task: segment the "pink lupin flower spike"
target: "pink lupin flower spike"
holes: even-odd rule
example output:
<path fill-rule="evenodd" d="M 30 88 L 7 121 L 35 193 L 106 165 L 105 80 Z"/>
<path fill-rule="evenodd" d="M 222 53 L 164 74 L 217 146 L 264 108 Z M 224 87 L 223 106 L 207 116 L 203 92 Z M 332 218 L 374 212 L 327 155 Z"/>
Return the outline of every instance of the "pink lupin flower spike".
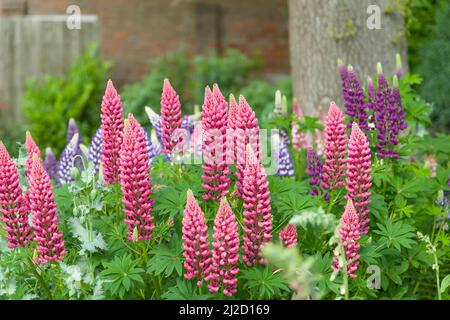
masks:
<path fill-rule="evenodd" d="M 248 144 L 247 151 L 247 158 L 243 176 L 242 191 L 243 189 L 242 197 L 244 201 L 244 227 L 243 225 L 244 234 L 243 238 L 244 242 L 243 247 L 244 253 L 243 260 L 249 267 L 256 263 L 264 264 L 265 262 L 260 253 L 260 249 L 262 245 L 268 242 L 272 239 L 271 231 L 272 229 L 270 197 L 270 192 L 268 186 L 267 175 L 264 169 L 257 159 L 251 148 Z"/>
<path fill-rule="evenodd" d="M 351 199 L 359 216 L 360 228 L 360 232 L 367 235 L 369 227 L 368 224 L 370 220 L 368 216 L 369 212 L 368 206 L 370 202 L 369 198 L 371 194 L 370 190 L 371 184 L 371 153 L 367 138 L 356 123 L 352 123 L 352 130 L 349 141 L 348 150 L 346 188 L 348 193 L 346 199 Z"/>
<path fill-rule="evenodd" d="M 120 181 L 120 159 L 119 152 L 122 144 L 123 126 L 123 109 L 120 96 L 115 89 L 111 80 L 109 80 L 103 98 L 101 107 L 102 115 L 101 113 L 102 151 L 102 157 L 103 177 L 106 184 L 112 184 Z"/>
<path fill-rule="evenodd" d="M 342 257 L 346 260 L 347 268 L 347 273 L 351 278 L 355 278 L 358 276 L 355 273 L 359 264 L 359 254 L 357 253 L 360 248 L 358 241 L 360 238 L 359 224 L 359 220 L 358 215 L 351 199 L 349 199 L 346 206 L 345 210 L 340 220 L 340 227 L 339 231 L 340 241 L 343 247 L 343 251 L 345 252 L 345 257 Z M 332 270 L 338 270 L 343 268 L 339 263 L 339 254 L 338 257 L 333 258 Z"/>
<path fill-rule="evenodd" d="M 344 186 L 344 181 L 346 166 L 347 142 L 346 129 L 344 123 L 344 117 L 341 111 L 334 102 L 331 102 L 325 126 L 325 161 L 322 185 L 326 190 L 332 190 Z"/>
<path fill-rule="evenodd" d="M 131 114 L 129 114 L 124 126 L 123 143 L 120 153 L 120 173 L 121 187 L 123 196 L 122 201 L 124 205 L 125 221 L 128 227 L 128 237 L 129 241 L 146 240 L 151 239 L 154 226 L 152 214 L 154 199 L 150 198 L 152 191 L 152 187 L 151 178 L 149 174 L 151 169 L 147 150 L 147 146 L 144 133 L 142 128 Z"/>
<path fill-rule="evenodd" d="M 171 85 L 168 79 L 165 79 L 164 82 L 163 89 L 161 97 L 161 118 L 162 134 L 163 152 L 167 154 L 171 154 L 174 148 L 179 145 L 183 145 L 183 141 L 178 141 L 174 136 L 176 130 L 180 128 L 182 122 L 181 113 L 181 105 L 180 100 L 178 95 Z M 182 138 L 182 136 L 177 134 L 177 138 Z"/>
<path fill-rule="evenodd" d="M 258 121 L 254 112 L 243 96 L 240 96 L 239 101 L 239 107 L 235 118 L 236 132 L 235 130 L 236 144 L 236 169 L 237 167 L 236 175 L 237 179 L 236 184 L 237 188 L 237 192 L 240 197 L 242 196 L 242 192 L 243 172 L 245 167 L 246 157 L 246 147 L 249 143 L 257 160 L 259 160 L 260 155 L 259 134 L 259 130 Z"/>
<path fill-rule="evenodd" d="M 184 251 L 183 256 L 185 260 L 183 265 L 186 271 L 184 275 L 185 279 L 197 279 L 197 285 L 200 286 L 210 263 L 210 254 L 208 238 L 208 227 L 207 227 L 204 215 L 191 190 L 188 190 L 187 195 L 187 201 L 182 222 L 182 233 L 183 247 Z"/>
<path fill-rule="evenodd" d="M 41 152 L 39 148 L 34 141 L 29 131 L 26 131 L 26 135 L 25 146 L 28 156 L 27 161 L 24 167 L 25 167 L 26 171 L 26 176 L 28 179 L 29 173 L 30 175 L 31 168 L 33 161 L 34 154 L 37 154 L 40 159 L 41 155 Z"/>
<path fill-rule="evenodd" d="M 201 114 L 202 120 L 203 137 L 202 146 L 202 151 L 204 162 L 202 166 L 204 173 L 202 177 L 203 182 L 202 186 L 205 190 L 203 197 L 204 200 L 210 200 L 217 201 L 222 197 L 226 195 L 230 184 L 230 180 L 228 176 L 229 172 L 227 161 L 226 147 L 227 119 L 227 114 L 228 108 L 227 103 L 216 84 L 215 84 L 212 92 L 208 86 L 205 90 L 205 96 Z"/>
<path fill-rule="evenodd" d="M 52 185 L 49 177 L 43 166 L 42 160 L 34 153 L 33 162 L 29 178 L 29 188 L 28 199 L 33 223 L 34 239 L 38 245 L 37 249 L 39 257 L 39 263 L 44 265 L 52 261 L 61 262 L 66 252 L 64 248 L 64 242 L 62 239 L 62 233 L 58 228 L 59 222 L 58 220 L 57 207 L 52 189 Z"/>
<path fill-rule="evenodd" d="M 237 265 L 239 256 L 239 241 L 238 224 L 234 215 L 225 197 L 221 200 L 219 209 L 216 215 L 214 229 L 213 240 L 213 245 L 211 263 L 205 280 L 209 281 L 208 288 L 210 292 L 214 292 L 223 291 L 224 295 L 231 296 L 237 292 L 237 280 L 236 274 L 240 271 Z"/>
<path fill-rule="evenodd" d="M 293 247 L 297 245 L 297 230 L 296 226 L 292 224 L 288 224 L 279 234 L 280 243 L 286 247 L 288 248 Z"/>
<path fill-rule="evenodd" d="M 31 237 L 31 229 L 28 222 L 28 207 L 20 185 L 20 178 L 18 170 L 3 143 L 0 140 L 0 219 L 4 224 L 3 228 L 7 232 L 6 237 L 8 240 L 8 248 L 15 248 L 21 246 L 27 246 Z"/>

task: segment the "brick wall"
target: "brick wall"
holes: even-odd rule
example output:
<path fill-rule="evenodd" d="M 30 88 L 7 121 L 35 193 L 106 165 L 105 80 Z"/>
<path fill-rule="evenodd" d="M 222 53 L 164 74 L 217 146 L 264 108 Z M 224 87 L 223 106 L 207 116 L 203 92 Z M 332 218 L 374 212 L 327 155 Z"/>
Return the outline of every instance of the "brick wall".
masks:
<path fill-rule="evenodd" d="M 99 17 L 101 37 L 101 53 L 115 63 L 112 72 L 113 79 L 119 84 L 140 80 L 148 70 L 148 63 L 151 59 L 177 49 L 184 43 L 190 53 L 205 53 L 212 50 L 220 51 L 228 47 L 237 48 L 248 53 L 261 52 L 267 73 L 287 73 L 289 69 L 287 5 L 286 0 L 145 0 L 2 0 L 15 2 L 29 14 L 65 14 L 68 5 L 76 4 L 80 7 L 82 14 L 95 14 Z"/>

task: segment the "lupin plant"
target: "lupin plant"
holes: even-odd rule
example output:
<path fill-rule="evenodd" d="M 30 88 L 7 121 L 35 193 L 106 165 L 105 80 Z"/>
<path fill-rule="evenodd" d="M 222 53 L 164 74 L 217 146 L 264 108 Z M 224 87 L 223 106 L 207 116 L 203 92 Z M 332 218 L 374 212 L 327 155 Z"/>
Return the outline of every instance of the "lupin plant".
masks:
<path fill-rule="evenodd" d="M 56 183 L 58 183 L 59 179 L 58 174 L 58 163 L 56 158 L 51 148 L 47 147 L 49 148 L 46 148 L 46 153 L 44 163 L 44 167 L 50 178 L 51 179 Z"/>
<path fill-rule="evenodd" d="M 178 95 L 171 85 L 168 79 L 165 79 L 161 98 L 161 116 L 162 136 L 163 152 L 167 154 L 172 154 L 176 146 L 177 146 L 184 141 L 178 141 L 180 135 L 177 134 L 175 138 L 176 131 L 180 128 L 182 123 L 181 114 L 181 105 L 180 100 Z M 181 135 L 181 140 L 183 138 Z"/>
<path fill-rule="evenodd" d="M 28 156 L 25 167 L 27 177 L 29 176 L 30 170 L 33 163 L 33 159 L 35 153 L 36 155 L 37 153 L 38 157 L 41 157 L 41 152 L 39 148 L 34 141 L 29 131 L 27 131 L 26 134 L 25 146 Z"/>
<path fill-rule="evenodd" d="M 292 224 L 288 224 L 279 234 L 279 239 L 281 244 L 288 248 L 297 246 L 297 230 L 296 226 Z"/>
<path fill-rule="evenodd" d="M 102 134 L 101 127 L 99 127 L 95 132 L 92 138 L 89 148 L 88 159 L 93 163 L 95 172 L 98 172 L 99 170 L 102 159 Z"/>
<path fill-rule="evenodd" d="M 79 155 L 79 137 L 78 133 L 75 133 L 72 138 L 72 139 L 63 151 L 60 160 L 58 164 L 58 182 L 62 184 L 70 183 L 74 180 L 72 175 L 74 168 L 76 171 L 76 160 Z"/>

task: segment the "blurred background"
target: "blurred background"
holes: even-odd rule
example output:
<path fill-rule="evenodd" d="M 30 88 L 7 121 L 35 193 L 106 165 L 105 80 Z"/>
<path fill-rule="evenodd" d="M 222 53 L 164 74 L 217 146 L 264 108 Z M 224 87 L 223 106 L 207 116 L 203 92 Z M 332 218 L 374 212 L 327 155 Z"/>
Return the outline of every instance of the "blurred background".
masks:
<path fill-rule="evenodd" d="M 24 139 L 25 128 L 30 130 L 40 147 L 52 146 L 57 155 L 64 146 L 67 122 L 71 118 L 76 119 L 87 142 L 99 125 L 100 104 L 107 80 L 111 78 L 121 94 L 126 112 L 133 112 L 142 124 L 148 124 L 143 106 L 149 106 L 158 112 L 163 80 L 166 76 L 180 95 L 184 112 L 192 113 L 195 105 L 202 105 L 204 87 L 217 82 L 224 94 L 244 95 L 260 117 L 264 118 L 273 108 L 274 92 L 279 89 L 291 101 L 296 96 L 305 114 L 314 116 L 321 107 L 326 110 L 331 99 L 341 103 L 340 81 L 336 62 L 338 58 L 357 69 L 361 82 L 376 74 L 376 63 L 380 61 L 386 74 L 391 75 L 395 72 L 395 54 L 400 53 L 404 71 L 414 75 L 408 80 L 422 106 L 429 109 L 433 123 L 428 124 L 434 131 L 449 131 L 450 115 L 448 104 L 450 88 L 450 1 L 440 0 L 227 0 L 0 0 L 0 138 L 9 147 Z"/>

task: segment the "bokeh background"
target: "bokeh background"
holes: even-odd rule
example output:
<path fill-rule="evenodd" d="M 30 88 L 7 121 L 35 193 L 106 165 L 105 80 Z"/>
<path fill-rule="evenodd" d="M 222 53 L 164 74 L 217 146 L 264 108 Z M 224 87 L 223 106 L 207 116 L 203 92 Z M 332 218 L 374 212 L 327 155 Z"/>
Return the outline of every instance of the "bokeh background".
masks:
<path fill-rule="evenodd" d="M 191 113 L 196 105 L 202 105 L 204 86 L 219 83 L 224 94 L 243 94 L 262 119 L 273 109 L 274 92 L 278 89 L 291 100 L 295 95 L 306 114 L 314 115 L 321 105 L 325 109 L 330 100 L 341 101 L 339 76 L 336 65 L 337 57 L 356 68 L 362 80 L 376 73 L 376 62 L 381 61 L 389 75 L 394 73 L 395 53 L 401 53 L 404 70 L 414 74 L 413 85 L 418 94 L 417 99 L 423 99 L 432 113 L 433 123 L 429 126 L 434 131 L 449 131 L 450 115 L 448 104 L 450 88 L 450 1 L 440 0 L 289 0 L 8 0 L 0 0 L 0 137 L 9 147 L 24 139 L 24 129 L 29 129 L 41 147 L 52 146 L 57 154 L 64 146 L 65 129 L 70 118 L 75 118 L 87 142 L 99 124 L 100 103 L 107 79 L 111 78 L 121 94 L 126 112 L 133 112 L 142 123 L 147 123 L 143 106 L 150 106 L 158 112 L 163 79 L 167 77 L 181 96 L 183 111 Z M 372 3 L 381 9 L 381 30 L 370 30 L 366 24 L 369 15 L 367 9 Z M 75 11 L 68 10 L 72 4 L 81 10 L 81 29 L 68 29 L 67 20 Z"/>

